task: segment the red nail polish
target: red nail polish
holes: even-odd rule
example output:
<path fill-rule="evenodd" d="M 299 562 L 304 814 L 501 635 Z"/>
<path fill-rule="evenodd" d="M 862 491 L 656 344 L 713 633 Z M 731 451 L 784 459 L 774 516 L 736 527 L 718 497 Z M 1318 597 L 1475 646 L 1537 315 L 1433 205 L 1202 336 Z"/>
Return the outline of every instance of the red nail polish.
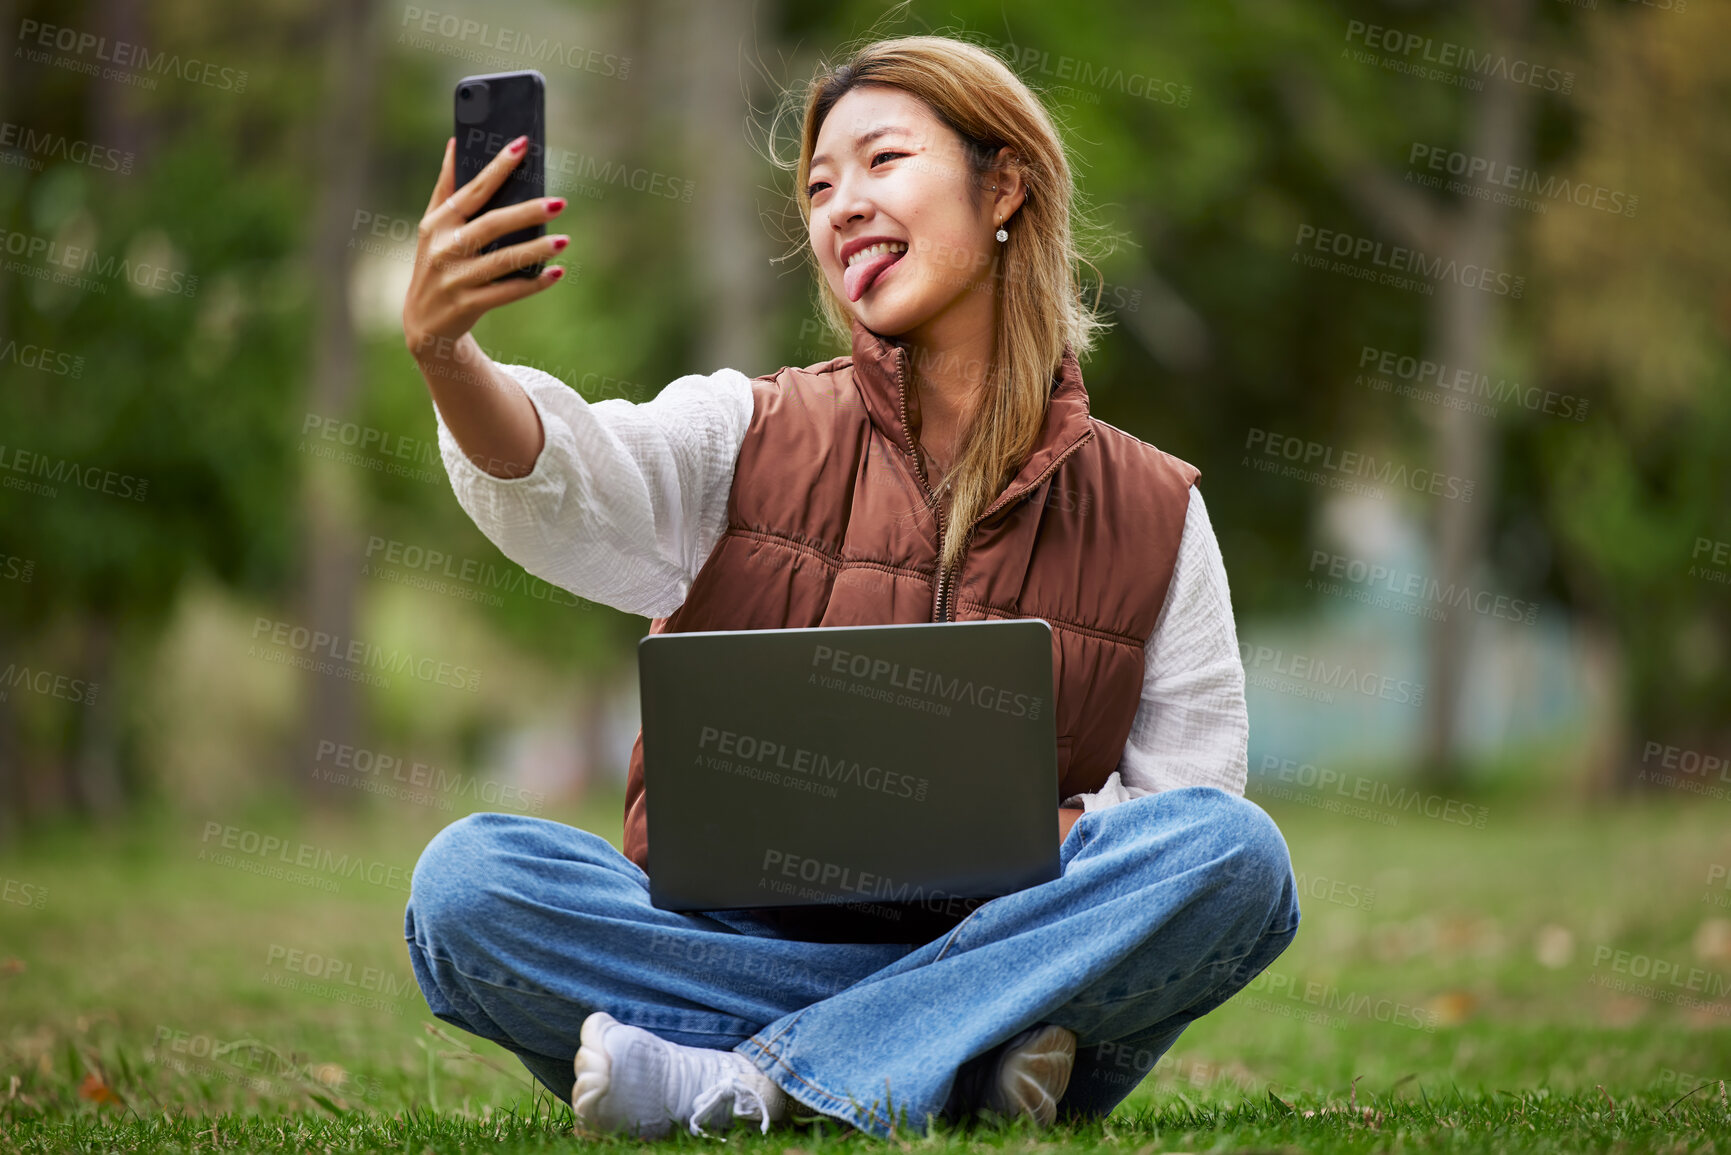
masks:
<path fill-rule="evenodd" d="M 525 149 L 528 139 L 526 135 L 519 137 L 508 146 L 509 151 L 514 154 L 519 154 Z"/>
<path fill-rule="evenodd" d="M 553 239 L 553 248 L 555 252 L 561 251 L 569 244 L 569 238 L 565 236 L 560 236 Z"/>
<path fill-rule="evenodd" d="M 548 271 L 550 280 L 555 281 L 561 279 L 564 273 L 564 268 L 561 266 L 551 266 Z"/>
<path fill-rule="evenodd" d="M 551 198 L 546 205 L 546 210 L 550 215 L 560 211 L 566 206 L 566 198 Z"/>

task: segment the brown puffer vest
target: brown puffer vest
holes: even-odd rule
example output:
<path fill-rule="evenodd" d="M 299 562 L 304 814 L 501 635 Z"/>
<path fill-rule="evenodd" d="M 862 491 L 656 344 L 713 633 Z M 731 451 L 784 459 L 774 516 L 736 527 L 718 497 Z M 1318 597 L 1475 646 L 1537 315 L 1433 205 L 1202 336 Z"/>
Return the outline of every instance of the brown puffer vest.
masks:
<path fill-rule="evenodd" d="M 651 633 L 1038 617 L 1052 625 L 1058 767 L 1061 798 L 1098 789 L 1118 766 L 1140 699 L 1145 647 L 1165 601 L 1197 468 L 1091 416 L 1076 357 L 1067 348 L 1056 373 L 1039 444 L 1008 486 L 977 520 L 956 572 L 937 574 L 941 516 L 914 457 L 919 411 L 907 350 L 854 321 L 851 356 L 754 378 L 754 413 L 737 458 L 723 534 L 674 614 L 652 620 Z M 641 730 L 629 762 L 624 831 L 625 856 L 649 870 Z"/>

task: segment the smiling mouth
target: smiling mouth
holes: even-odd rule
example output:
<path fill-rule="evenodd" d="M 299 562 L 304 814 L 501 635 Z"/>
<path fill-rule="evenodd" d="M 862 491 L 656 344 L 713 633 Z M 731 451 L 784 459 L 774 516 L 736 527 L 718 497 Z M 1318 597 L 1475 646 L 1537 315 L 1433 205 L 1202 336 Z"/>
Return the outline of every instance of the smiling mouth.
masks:
<path fill-rule="evenodd" d="M 901 242 L 883 242 L 868 247 L 852 255 L 844 271 L 844 290 L 850 302 L 857 302 L 863 295 L 889 267 L 906 255 L 908 246 Z"/>

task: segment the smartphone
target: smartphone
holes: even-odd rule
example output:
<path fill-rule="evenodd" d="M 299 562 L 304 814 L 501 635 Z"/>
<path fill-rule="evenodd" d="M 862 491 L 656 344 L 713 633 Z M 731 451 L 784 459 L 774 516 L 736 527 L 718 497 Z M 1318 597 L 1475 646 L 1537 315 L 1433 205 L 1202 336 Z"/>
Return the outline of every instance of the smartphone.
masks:
<path fill-rule="evenodd" d="M 476 216 L 495 209 L 544 196 L 545 146 L 544 118 L 545 78 L 537 69 L 466 76 L 455 87 L 455 186 L 466 186 L 506 145 L 519 136 L 528 136 L 527 152 Z M 485 245 L 480 252 L 490 252 L 545 235 L 545 224 L 538 223 L 504 235 Z M 538 263 L 505 273 L 500 277 L 538 277 L 545 263 Z"/>

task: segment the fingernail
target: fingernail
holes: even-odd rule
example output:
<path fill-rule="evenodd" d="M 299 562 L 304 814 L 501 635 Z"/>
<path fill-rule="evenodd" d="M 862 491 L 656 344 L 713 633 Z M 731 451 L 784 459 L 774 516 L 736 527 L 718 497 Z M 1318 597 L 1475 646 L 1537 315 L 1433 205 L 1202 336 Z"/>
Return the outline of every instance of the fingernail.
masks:
<path fill-rule="evenodd" d="M 566 198 L 552 198 L 546 202 L 546 210 L 549 215 L 555 214 L 563 209 L 566 204 Z"/>
<path fill-rule="evenodd" d="M 548 270 L 549 280 L 556 281 L 562 278 L 564 274 L 564 268 L 561 266 L 551 266 Z"/>
<path fill-rule="evenodd" d="M 553 239 L 552 247 L 555 252 L 562 251 L 569 243 L 569 236 L 558 236 Z"/>
<path fill-rule="evenodd" d="M 521 153 L 526 146 L 528 138 L 524 135 L 517 138 L 508 146 L 508 151 L 514 154 Z"/>

